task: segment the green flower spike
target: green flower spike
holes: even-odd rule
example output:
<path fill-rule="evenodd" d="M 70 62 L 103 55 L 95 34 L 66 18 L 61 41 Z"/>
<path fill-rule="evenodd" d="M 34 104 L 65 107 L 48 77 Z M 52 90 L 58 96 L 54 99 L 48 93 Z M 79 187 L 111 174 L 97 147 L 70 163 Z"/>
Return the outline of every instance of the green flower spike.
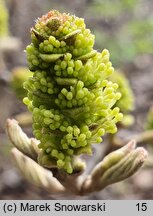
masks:
<path fill-rule="evenodd" d="M 101 143 L 103 135 L 107 133 L 115 133 L 117 130 L 116 126 L 117 122 L 122 120 L 122 115 L 119 110 L 114 104 L 120 99 L 121 95 L 117 90 L 118 85 L 108 80 L 108 77 L 112 74 L 114 70 L 109 59 L 109 52 L 105 48 L 101 53 L 93 49 L 94 41 L 94 36 L 86 27 L 83 19 L 78 17 L 56 11 L 51 11 L 38 19 L 35 26 L 31 31 L 32 42 L 26 49 L 29 68 L 33 72 L 33 77 L 28 79 L 24 84 L 24 88 L 28 91 L 28 96 L 24 98 L 24 102 L 32 113 L 33 119 L 33 132 L 36 139 L 40 140 L 39 148 L 43 151 L 39 157 L 39 163 L 45 167 L 49 167 L 52 165 L 64 170 L 71 175 L 75 170 L 76 155 L 87 154 L 92 154 L 92 143 Z"/>

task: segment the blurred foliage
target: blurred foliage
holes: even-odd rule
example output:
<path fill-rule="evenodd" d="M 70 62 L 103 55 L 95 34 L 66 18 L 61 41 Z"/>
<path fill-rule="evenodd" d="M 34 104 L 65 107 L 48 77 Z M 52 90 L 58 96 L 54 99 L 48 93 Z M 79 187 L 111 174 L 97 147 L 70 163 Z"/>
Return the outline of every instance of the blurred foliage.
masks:
<path fill-rule="evenodd" d="M 28 68 L 24 67 L 17 67 L 13 69 L 11 74 L 12 78 L 11 76 L 11 83 L 10 81 L 11 86 L 15 92 L 17 97 L 21 99 L 22 99 L 26 96 L 27 92 L 23 87 L 23 83 L 30 77 L 31 77 L 33 73 L 31 71 L 30 72 Z"/>
<path fill-rule="evenodd" d="M 152 50 L 153 44 L 153 19 L 149 19 L 145 20 L 141 19 L 143 20 L 132 21 L 134 22 L 129 22 L 128 29 L 127 27 L 127 32 L 129 31 L 131 34 L 133 45 L 134 46 L 136 50 L 136 54 L 143 53 L 153 53 L 153 48 Z"/>
<path fill-rule="evenodd" d="M 6 8 L 5 3 L 3 0 L 0 0 L 0 37 L 7 36 L 9 31 L 8 28 L 8 12 Z"/>
<path fill-rule="evenodd" d="M 113 18 L 113 19 L 120 15 L 120 14 L 124 13 L 125 10 L 132 10 L 136 5 L 138 0 L 107 0 L 93 0 L 91 5 L 88 10 L 94 15 L 100 15 L 107 18 Z"/>
<path fill-rule="evenodd" d="M 152 130 L 153 128 L 153 105 L 149 110 L 148 114 L 147 115 L 146 129 L 148 130 Z"/>
<path fill-rule="evenodd" d="M 146 53 L 151 55 L 153 52 L 153 36 L 152 32 L 153 26 L 153 18 L 146 14 L 144 9 L 142 14 L 138 11 L 142 10 L 143 5 L 143 1 L 133 0 L 106 0 L 108 1 L 100 0 L 93 0 L 88 7 L 87 14 L 95 19 L 100 23 L 100 28 L 96 24 L 94 28 L 94 33 L 96 36 L 96 46 L 100 49 L 106 48 L 110 51 L 113 64 L 117 66 L 121 64 L 131 62 L 137 55 Z"/>

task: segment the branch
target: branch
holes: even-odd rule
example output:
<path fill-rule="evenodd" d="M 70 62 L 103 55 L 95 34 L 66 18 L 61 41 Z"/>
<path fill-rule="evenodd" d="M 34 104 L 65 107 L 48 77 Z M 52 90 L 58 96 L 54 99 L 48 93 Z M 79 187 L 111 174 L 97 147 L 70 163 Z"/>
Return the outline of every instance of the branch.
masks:
<path fill-rule="evenodd" d="M 152 142 L 153 144 L 153 130 L 149 130 L 142 132 L 138 134 L 127 137 L 126 140 L 124 140 L 118 137 L 114 137 L 113 142 L 114 146 L 118 147 L 122 147 L 128 140 L 135 139 L 137 144 L 137 145 L 144 144 Z"/>

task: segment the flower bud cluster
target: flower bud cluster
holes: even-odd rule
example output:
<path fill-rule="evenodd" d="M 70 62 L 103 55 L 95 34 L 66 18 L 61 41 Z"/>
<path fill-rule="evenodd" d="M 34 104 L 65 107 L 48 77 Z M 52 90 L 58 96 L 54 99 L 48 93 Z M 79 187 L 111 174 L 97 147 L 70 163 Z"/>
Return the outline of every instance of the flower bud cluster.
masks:
<path fill-rule="evenodd" d="M 86 154 L 91 154 L 92 150 L 91 143 L 102 143 L 102 136 L 107 133 L 115 133 L 117 130 L 116 123 L 122 119 L 122 115 L 119 110 L 119 108 L 114 106 L 115 102 L 120 99 L 121 95 L 117 90 L 118 84 L 108 81 L 108 77 L 112 74 L 114 70 L 109 59 L 109 52 L 105 49 L 100 53 L 93 49 L 94 41 L 94 37 L 86 27 L 83 19 L 63 13 L 63 14 L 56 11 L 51 11 L 37 20 L 35 27 L 31 29 L 32 43 L 26 47 L 27 57 L 30 70 L 34 72 L 33 77 L 28 79 L 24 84 L 24 88 L 28 90 L 28 96 L 24 98 L 24 102 L 33 114 L 33 131 L 35 136 L 40 142 L 39 148 L 43 151 L 38 161 L 43 161 L 47 159 L 51 164 L 55 164 L 58 168 L 63 169 L 68 173 L 72 173 L 74 169 L 74 161 L 75 155 Z"/>

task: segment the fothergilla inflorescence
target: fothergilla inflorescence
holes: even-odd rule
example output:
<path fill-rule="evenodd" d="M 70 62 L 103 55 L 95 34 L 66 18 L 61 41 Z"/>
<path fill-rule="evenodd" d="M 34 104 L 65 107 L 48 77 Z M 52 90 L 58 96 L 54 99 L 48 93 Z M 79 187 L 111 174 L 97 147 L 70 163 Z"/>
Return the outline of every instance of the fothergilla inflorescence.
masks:
<path fill-rule="evenodd" d="M 39 147 L 42 151 L 39 161 L 44 166 L 48 166 L 49 162 L 58 168 L 63 169 L 68 173 L 72 173 L 75 168 L 74 165 L 75 156 L 82 154 L 91 154 L 92 150 L 91 143 L 102 143 L 102 136 L 106 133 L 115 133 L 117 130 L 116 123 L 122 119 L 122 115 L 119 111 L 119 107 L 114 107 L 114 105 L 121 95 L 117 90 L 118 85 L 107 80 L 114 70 L 109 59 L 109 52 L 105 49 L 101 53 L 93 49 L 94 41 L 94 36 L 86 27 L 83 19 L 70 14 L 60 13 L 57 11 L 51 11 L 36 21 L 35 27 L 31 29 L 31 34 L 32 42 L 26 49 L 29 69 L 34 72 L 32 77 L 27 80 L 24 84 L 24 88 L 28 90 L 28 94 L 24 101 L 33 115 L 33 132 L 35 136 L 40 142 Z"/>

